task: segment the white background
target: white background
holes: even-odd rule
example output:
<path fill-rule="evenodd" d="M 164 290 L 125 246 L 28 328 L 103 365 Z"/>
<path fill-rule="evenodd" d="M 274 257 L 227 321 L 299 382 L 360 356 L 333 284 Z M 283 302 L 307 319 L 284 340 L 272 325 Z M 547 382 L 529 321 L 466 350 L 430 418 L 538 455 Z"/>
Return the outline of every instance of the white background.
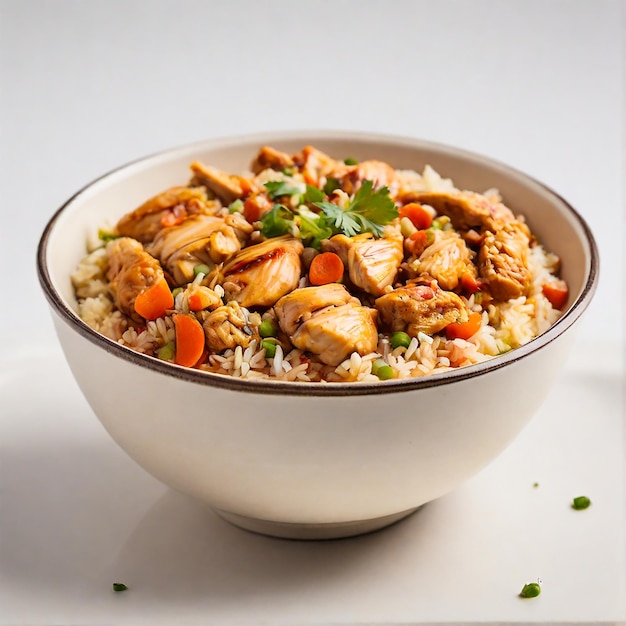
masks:
<path fill-rule="evenodd" d="M 624 2 L 605 0 L 447 0 L 229 1 L 4 1 L 0 2 L 0 281 L 4 295 L 0 378 L 0 623 L 406 623 L 426 621 L 614 621 L 624 616 L 622 358 L 624 349 L 623 246 Z M 576 348 L 560 381 L 536 419 L 504 455 L 465 486 L 388 531 L 360 539 L 321 544 L 283 542 L 250 535 L 231 528 L 194 503 L 166 489 L 133 464 L 106 436 L 80 395 L 64 363 L 35 274 L 35 249 L 44 224 L 67 198 L 92 179 L 121 164 L 153 152 L 214 136 L 297 128 L 355 129 L 412 136 L 455 145 L 493 157 L 531 174 L 564 196 L 589 222 L 601 249 L 602 270 L 597 297 L 580 324 Z M 544 593 L 530 602 L 515 597 L 523 582 L 543 578 Z M 566 503 L 582 491 L 593 497 L 592 509 L 573 515 Z M 121 577 L 132 589 L 125 594 L 112 594 L 111 583 Z"/>

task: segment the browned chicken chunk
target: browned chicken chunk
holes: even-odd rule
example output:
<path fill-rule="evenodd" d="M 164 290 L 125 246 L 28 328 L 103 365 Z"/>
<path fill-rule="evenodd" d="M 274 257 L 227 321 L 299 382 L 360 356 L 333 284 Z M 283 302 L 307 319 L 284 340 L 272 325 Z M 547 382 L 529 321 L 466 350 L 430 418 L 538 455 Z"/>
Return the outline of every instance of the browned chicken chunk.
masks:
<path fill-rule="evenodd" d="M 275 309 L 281 329 L 288 335 L 293 345 L 302 350 L 306 350 L 318 355 L 321 361 L 329 365 L 336 366 L 354 351 L 364 356 L 376 349 L 378 333 L 375 321 L 376 311 L 365 307 L 342 286 L 337 284 L 298 289 L 280 299 L 276 305 Z"/>
<path fill-rule="evenodd" d="M 433 230 L 434 241 L 424 249 L 419 258 L 410 264 L 411 268 L 419 275 L 426 274 L 434 278 L 444 290 L 453 290 L 457 287 L 462 276 L 467 275 L 473 279 L 477 277 L 476 267 L 472 261 L 475 253 L 468 248 L 463 238 L 454 231 Z"/>
<path fill-rule="evenodd" d="M 240 199 L 248 195 L 252 190 L 250 181 L 244 177 L 230 174 L 211 166 L 208 166 L 198 162 L 194 162 L 190 166 L 197 180 L 203 184 L 215 194 L 215 196 L 226 204 L 231 204 L 235 199 Z"/>
<path fill-rule="evenodd" d="M 203 326 L 207 346 L 213 353 L 220 353 L 227 349 L 233 349 L 239 345 L 245 348 L 249 345 L 253 337 L 247 324 L 246 316 L 237 302 L 232 302 L 219 307 L 207 314 L 203 322 Z"/>
<path fill-rule="evenodd" d="M 223 268 L 223 284 L 226 299 L 235 301 L 245 307 L 274 305 L 279 298 L 296 288 L 300 280 L 302 270 L 300 256 L 303 250 L 303 243 L 298 239 L 287 237 L 277 237 L 246 248 L 233 257 Z"/>
<path fill-rule="evenodd" d="M 241 242 L 235 230 L 220 217 L 204 215 L 196 215 L 185 219 L 181 224 L 161 230 L 147 249 L 154 257 L 158 258 L 177 284 L 181 285 L 194 279 L 194 267 L 201 264 L 205 264 L 212 268 L 217 264 L 222 263 L 228 259 L 241 249 Z"/>
<path fill-rule="evenodd" d="M 311 146 L 306 146 L 301 152 L 293 156 L 293 160 L 297 167 L 299 167 L 307 183 L 317 185 L 330 174 L 329 173 L 335 170 L 343 164 L 317 149 Z"/>
<path fill-rule="evenodd" d="M 171 213 L 172 221 L 180 221 L 189 215 L 205 213 L 211 213 L 214 208 L 207 199 L 206 192 L 204 188 L 173 187 L 148 200 L 138 208 L 122 217 L 119 221 L 116 228 L 120 235 L 133 238 L 143 243 L 151 242 L 159 231 L 167 225 Z"/>
<path fill-rule="evenodd" d="M 395 170 L 388 164 L 380 161 L 373 160 L 369 160 L 350 166 L 346 165 L 342 163 L 334 170 L 327 175 L 337 179 L 341 187 L 346 193 L 351 194 L 355 193 L 360 187 L 365 180 L 372 180 L 374 189 L 385 186 L 389 189 L 392 199 L 397 191 L 397 175 Z"/>
<path fill-rule="evenodd" d="M 528 230 L 525 225 L 519 222 L 511 222 L 492 232 L 486 232 L 479 254 L 479 272 L 482 278 L 487 281 L 491 294 L 495 299 L 504 301 L 527 294 L 531 285 L 532 278 L 527 259 L 529 244 Z"/>
<path fill-rule="evenodd" d="M 454 193 L 440 192 L 411 192 L 402 198 L 402 202 L 416 202 L 433 207 L 439 215 L 445 215 L 449 217 L 453 225 L 457 230 L 482 229 L 492 230 L 503 223 L 517 220 L 514 215 L 504 204 L 491 201 L 484 196 L 473 192 L 463 191 Z"/>
<path fill-rule="evenodd" d="M 278 171 L 280 171 L 286 168 L 293 167 L 294 162 L 290 155 L 275 149 L 269 146 L 263 146 L 255 158 L 251 165 L 251 169 L 254 174 L 258 174 L 266 169 L 272 169 Z"/>
<path fill-rule="evenodd" d="M 385 288 L 393 283 L 403 259 L 403 240 L 401 236 L 395 237 L 390 233 L 387 237 L 376 239 L 369 232 L 351 237 L 339 234 L 324 242 L 323 249 L 338 254 L 348 269 L 350 279 L 354 285 L 373 295 L 381 295 L 385 292 Z"/>
<path fill-rule="evenodd" d="M 135 300 L 139 294 L 164 279 L 163 271 L 156 259 L 146 252 L 141 244 L 132 238 L 120 237 L 108 243 L 106 249 L 109 266 L 107 276 L 111 293 L 118 309 L 135 321 L 141 323 L 145 321 L 143 317 L 136 313 L 134 307 Z"/>
<path fill-rule="evenodd" d="M 411 336 L 416 336 L 420 331 L 430 335 L 439 332 L 449 324 L 455 322 L 465 323 L 470 316 L 466 306 L 459 296 L 452 292 L 439 289 L 436 282 L 427 285 L 415 283 L 408 284 L 378 298 L 375 303 L 376 309 L 380 312 L 381 321 L 391 332 L 404 331 Z"/>

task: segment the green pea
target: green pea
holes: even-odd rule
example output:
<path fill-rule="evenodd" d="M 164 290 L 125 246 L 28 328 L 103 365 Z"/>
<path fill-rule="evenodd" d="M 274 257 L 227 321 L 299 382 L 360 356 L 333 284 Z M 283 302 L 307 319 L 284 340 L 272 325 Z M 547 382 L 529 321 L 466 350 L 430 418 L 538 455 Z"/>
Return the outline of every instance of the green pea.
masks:
<path fill-rule="evenodd" d="M 268 340 L 261 341 L 261 347 L 265 349 L 265 354 L 266 358 L 274 358 L 276 351 L 276 343 L 272 341 Z"/>
<path fill-rule="evenodd" d="M 391 347 L 394 349 L 400 346 L 408 348 L 411 342 L 411 337 L 407 333 L 400 331 L 393 333 L 390 338 Z"/>
<path fill-rule="evenodd" d="M 277 335 L 277 330 L 276 326 L 272 320 L 268 319 L 262 321 L 259 327 L 259 333 L 262 338 L 274 337 Z"/>
<path fill-rule="evenodd" d="M 172 295 L 174 299 L 184 290 L 180 287 L 176 287 L 172 292 Z"/>

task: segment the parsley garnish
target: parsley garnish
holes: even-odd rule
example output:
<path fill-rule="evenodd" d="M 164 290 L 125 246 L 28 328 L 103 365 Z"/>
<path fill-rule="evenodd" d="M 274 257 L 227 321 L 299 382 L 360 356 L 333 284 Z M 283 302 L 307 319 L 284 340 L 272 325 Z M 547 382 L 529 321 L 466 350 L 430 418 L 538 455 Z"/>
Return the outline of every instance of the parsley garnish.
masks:
<path fill-rule="evenodd" d="M 268 192 L 270 199 L 274 200 L 280 197 L 296 195 L 302 193 L 299 188 L 292 185 L 286 181 L 269 181 L 264 184 Z"/>
<path fill-rule="evenodd" d="M 389 223 L 398 216 L 398 209 L 389 195 L 389 189 L 384 186 L 375 191 L 373 189 L 373 181 L 365 180 L 355 195 L 351 203 L 345 210 L 330 202 L 316 202 L 315 205 L 322 210 L 332 224 L 335 231 L 350 237 L 365 232 L 370 232 L 379 237 L 383 235 L 383 226 Z"/>
<path fill-rule="evenodd" d="M 114 591 L 117 592 L 125 591 L 129 588 L 123 583 L 118 583 L 114 582 L 112 586 Z"/>
<path fill-rule="evenodd" d="M 302 203 L 309 203 L 322 202 L 324 199 L 324 192 L 316 187 L 306 184 L 306 190 L 302 197 Z"/>
<path fill-rule="evenodd" d="M 330 195 L 336 190 L 342 188 L 339 182 L 336 178 L 332 177 L 328 177 L 324 185 L 323 190 L 326 195 Z"/>
<path fill-rule="evenodd" d="M 300 237 L 307 246 L 315 248 L 319 250 L 321 240 L 330 238 L 334 232 L 328 223 L 325 214 L 317 214 L 303 205 L 298 212 L 300 219 Z"/>

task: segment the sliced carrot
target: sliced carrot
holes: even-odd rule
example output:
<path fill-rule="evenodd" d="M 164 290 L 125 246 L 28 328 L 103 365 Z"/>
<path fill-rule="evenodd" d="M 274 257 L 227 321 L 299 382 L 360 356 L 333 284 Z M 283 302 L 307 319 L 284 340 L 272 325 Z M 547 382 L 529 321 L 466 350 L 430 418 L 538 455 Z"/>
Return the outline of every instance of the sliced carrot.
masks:
<path fill-rule="evenodd" d="M 343 277 L 344 271 L 344 265 L 341 259 L 336 253 L 330 252 L 324 252 L 314 257 L 309 268 L 309 280 L 313 286 L 323 285 L 339 281 Z"/>
<path fill-rule="evenodd" d="M 201 286 L 196 288 L 193 292 L 189 294 L 188 299 L 189 310 L 196 312 L 205 309 L 216 303 L 216 295 L 211 296 L 211 291 L 205 287 Z"/>
<path fill-rule="evenodd" d="M 203 353 L 205 345 L 205 336 L 204 331 L 200 323 L 193 316 L 184 314 L 178 314 L 174 316 L 176 351 L 175 356 L 175 363 L 187 367 L 193 367 L 199 360 Z"/>
<path fill-rule="evenodd" d="M 431 213 L 421 205 L 417 203 L 410 203 L 399 208 L 399 214 L 400 218 L 406 217 L 411 220 L 415 227 L 421 230 L 429 228 L 432 224 L 433 218 Z"/>
<path fill-rule="evenodd" d="M 139 315 L 148 320 L 153 320 L 163 316 L 167 309 L 173 308 L 174 299 L 167 282 L 163 277 L 153 285 L 139 294 L 136 298 L 134 305 L 135 310 Z"/>
<path fill-rule="evenodd" d="M 480 329 L 482 318 L 481 314 L 477 312 L 470 313 L 468 321 L 463 323 L 452 323 L 445 327 L 447 339 L 456 339 L 458 338 L 466 340 L 473 336 Z"/>
<path fill-rule="evenodd" d="M 569 294 L 567 284 L 562 280 L 558 279 L 542 285 L 542 289 L 543 295 L 547 298 L 555 309 L 562 309 L 566 304 Z"/>
<path fill-rule="evenodd" d="M 266 195 L 262 194 L 255 194 L 244 200 L 243 210 L 243 214 L 246 220 L 251 224 L 257 221 L 268 211 L 272 208 L 272 204 Z"/>

